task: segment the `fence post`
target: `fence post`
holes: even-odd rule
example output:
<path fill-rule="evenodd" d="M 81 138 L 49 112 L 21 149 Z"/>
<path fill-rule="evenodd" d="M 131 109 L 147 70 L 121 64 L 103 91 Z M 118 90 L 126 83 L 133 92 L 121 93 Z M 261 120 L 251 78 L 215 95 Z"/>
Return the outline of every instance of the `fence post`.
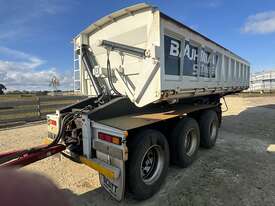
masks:
<path fill-rule="evenodd" d="M 40 102 L 40 98 L 38 97 L 36 98 L 37 102 L 37 109 L 38 119 L 41 119 L 41 113 Z"/>

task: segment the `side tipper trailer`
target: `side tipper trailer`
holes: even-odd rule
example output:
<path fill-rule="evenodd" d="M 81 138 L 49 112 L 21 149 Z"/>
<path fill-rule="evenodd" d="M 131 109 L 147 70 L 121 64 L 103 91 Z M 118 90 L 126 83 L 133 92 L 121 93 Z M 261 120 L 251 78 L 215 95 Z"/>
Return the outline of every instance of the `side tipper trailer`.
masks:
<path fill-rule="evenodd" d="M 100 19 L 91 25 L 74 38 L 74 90 L 90 97 L 77 103 L 58 110 L 53 114 L 47 116 L 49 145 L 46 149 L 59 145 L 65 156 L 75 161 L 81 162 L 98 171 L 101 185 L 117 200 L 123 200 L 125 192 L 130 192 L 135 199 L 145 199 L 150 197 L 159 189 L 165 178 L 170 162 L 180 167 L 187 167 L 196 159 L 199 146 L 210 148 L 215 145 L 222 119 L 222 115 L 220 99 L 226 95 L 241 92 L 249 87 L 250 63 L 217 43 L 159 11 L 156 7 L 142 3 L 120 10 Z"/>

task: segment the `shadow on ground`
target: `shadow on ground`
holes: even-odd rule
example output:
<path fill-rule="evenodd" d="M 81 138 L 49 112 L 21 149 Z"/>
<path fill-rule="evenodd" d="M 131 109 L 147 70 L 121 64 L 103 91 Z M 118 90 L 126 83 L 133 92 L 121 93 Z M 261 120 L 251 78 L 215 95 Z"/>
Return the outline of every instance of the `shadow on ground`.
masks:
<path fill-rule="evenodd" d="M 271 104 L 267 105 L 259 106 L 262 107 L 271 109 L 275 109 L 275 104 Z"/>

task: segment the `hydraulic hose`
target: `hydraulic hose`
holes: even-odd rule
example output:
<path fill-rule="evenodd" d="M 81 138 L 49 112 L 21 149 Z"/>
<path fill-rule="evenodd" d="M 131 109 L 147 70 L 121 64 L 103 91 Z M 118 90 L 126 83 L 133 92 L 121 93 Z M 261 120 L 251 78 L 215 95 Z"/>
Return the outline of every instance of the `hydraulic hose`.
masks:
<path fill-rule="evenodd" d="M 116 95 L 122 96 L 120 92 L 116 89 L 113 83 L 111 74 L 111 70 L 110 57 L 109 59 L 110 54 L 110 50 L 107 50 L 107 77 L 109 84 L 111 88 L 114 92 Z"/>
<path fill-rule="evenodd" d="M 71 112 L 65 115 L 61 121 L 60 128 L 57 135 L 56 136 L 53 140 L 47 147 L 50 147 L 59 143 L 59 141 L 63 138 L 65 134 L 65 130 L 68 125 L 77 118 L 79 118 L 83 111 L 87 109 L 92 109 L 92 107 L 93 106 L 89 105 L 80 110 L 75 112 Z"/>

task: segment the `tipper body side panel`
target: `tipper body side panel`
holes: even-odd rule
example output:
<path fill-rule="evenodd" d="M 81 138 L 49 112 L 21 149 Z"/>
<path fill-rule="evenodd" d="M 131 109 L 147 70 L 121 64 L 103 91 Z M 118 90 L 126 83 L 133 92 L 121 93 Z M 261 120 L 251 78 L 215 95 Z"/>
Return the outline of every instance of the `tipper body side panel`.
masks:
<path fill-rule="evenodd" d="M 215 94 L 225 95 L 231 93 L 239 92 L 248 88 L 249 82 L 250 65 L 247 61 L 220 45 L 188 27 L 162 13 L 155 8 L 145 4 L 138 4 L 138 5 L 113 13 L 97 21 L 82 32 L 74 40 L 76 50 L 84 45 L 88 45 L 95 60 L 95 64 L 93 68 L 93 73 L 99 81 L 107 85 L 109 92 L 114 89 L 110 88 L 110 79 L 112 81 L 115 88 L 120 94 L 128 97 L 136 106 L 141 107 L 150 103 L 185 98 Z M 86 95 L 95 95 L 95 91 L 93 86 L 83 64 L 81 50 L 79 53 L 79 65 L 80 75 L 76 75 L 80 80 L 79 90 Z M 137 48 L 145 51 L 144 56 L 136 56 L 120 50 L 116 50 L 115 46 L 106 48 L 101 42 L 107 41 L 114 45 L 118 43 L 124 47 L 129 47 L 129 50 Z M 110 70 L 111 79 L 108 76 L 108 66 Z"/>

